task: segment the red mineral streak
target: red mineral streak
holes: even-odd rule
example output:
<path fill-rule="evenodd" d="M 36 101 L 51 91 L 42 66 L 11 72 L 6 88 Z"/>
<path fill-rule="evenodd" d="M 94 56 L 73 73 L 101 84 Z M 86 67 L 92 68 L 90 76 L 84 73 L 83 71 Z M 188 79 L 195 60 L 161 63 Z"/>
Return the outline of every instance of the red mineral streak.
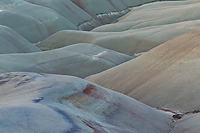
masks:
<path fill-rule="evenodd" d="M 16 77 L 20 75 L 16 74 L 13 74 L 7 73 L 5 74 L 2 75 L 4 76 L 0 76 L 0 80 L 7 79 L 11 79 Z"/>
<path fill-rule="evenodd" d="M 88 84 L 84 90 L 83 88 L 83 93 L 89 96 L 94 97 L 94 98 L 103 100 L 107 102 L 108 102 L 106 98 L 109 94 L 107 91 L 100 89 L 99 91 L 98 87 L 92 84 Z"/>
<path fill-rule="evenodd" d="M 18 86 L 22 84 L 26 83 L 31 79 L 25 79 L 21 81 L 16 85 Z"/>
<path fill-rule="evenodd" d="M 47 74 L 43 73 L 38 73 L 41 75 L 45 77 L 47 77 Z"/>
<path fill-rule="evenodd" d="M 8 82 L 9 82 L 9 80 L 7 81 L 0 81 L 0 85 L 2 85 Z"/>
<path fill-rule="evenodd" d="M 104 127 L 98 123 L 90 121 L 83 119 L 85 120 L 82 120 L 86 125 L 94 130 L 94 133 L 108 133 L 103 129 Z"/>
<path fill-rule="evenodd" d="M 97 92 L 98 90 L 96 86 L 91 84 L 88 84 L 84 90 L 83 91 L 84 94 L 91 96 L 93 96 L 93 97 L 97 95 Z"/>

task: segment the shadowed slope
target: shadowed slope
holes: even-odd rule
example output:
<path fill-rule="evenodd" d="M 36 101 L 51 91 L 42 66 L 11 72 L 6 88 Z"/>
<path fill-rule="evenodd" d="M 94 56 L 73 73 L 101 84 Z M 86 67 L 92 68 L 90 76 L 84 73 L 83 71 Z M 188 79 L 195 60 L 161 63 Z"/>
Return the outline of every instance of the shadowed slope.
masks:
<path fill-rule="evenodd" d="M 199 104 L 199 84 L 200 72 L 199 65 L 200 35 L 200 28 L 193 30 L 193 31 L 171 40 L 153 49 L 139 57 L 135 59 L 113 68 L 105 71 L 99 74 L 91 76 L 85 79 L 93 82 L 108 88 L 118 91 L 134 98 L 140 101 L 153 107 L 164 108 L 168 108 L 172 110 L 178 110 L 184 112 L 200 109 Z"/>
<path fill-rule="evenodd" d="M 37 52 L 41 51 L 41 50 L 37 48 L 37 47 L 33 45 L 24 38 L 17 33 L 13 30 L 8 27 L 0 25 L 0 54 L 13 53 L 24 53 Z"/>
<path fill-rule="evenodd" d="M 60 14 L 71 22 L 75 25 L 76 25 L 78 29 L 83 30 L 90 30 L 96 27 L 101 25 L 100 23 L 87 13 L 72 2 L 69 0 L 47 0 L 24 0 L 30 3 L 42 6 L 47 7 L 54 10 Z M 89 23 L 86 23 L 87 22 Z"/>
<path fill-rule="evenodd" d="M 58 13 L 52 9 L 40 6 L 29 3 L 22 0 L 4 0 L 0 2 L 0 11 L 1 9 L 0 16 L 0 24 L 7 26 L 11 28 L 17 32 L 29 41 L 33 43 L 33 42 L 37 42 L 42 40 L 46 38 L 56 32 L 60 30 L 69 29 L 77 29 L 77 27 L 68 20 Z"/>
<path fill-rule="evenodd" d="M 124 95 L 75 77 L 54 75 L 27 73 L 8 73 L 0 75 L 0 129 L 1 132 L 41 132 L 52 132 L 61 133 L 65 132 L 82 133 L 104 132 L 105 133 L 136 133 L 134 132 L 143 133 L 167 133 L 171 130 L 172 122 L 170 115 L 160 111 L 158 111 L 131 98 Z"/>
<path fill-rule="evenodd" d="M 9 72 L 22 71 L 29 72 L 46 73 L 50 73 L 66 75 L 71 75 L 81 77 L 83 78 L 92 74 L 95 74 L 120 64 L 127 61 L 131 59 L 133 59 L 133 57 L 116 52 L 111 50 L 105 49 L 95 45 L 89 44 L 77 44 L 55 50 L 43 52 L 30 53 L 26 54 L 10 54 L 0 55 L 0 69 L 2 72 L 0 70 L 0 74 L 1 73 L 6 71 Z"/>
<path fill-rule="evenodd" d="M 94 28 L 103 24 L 110 23 L 120 17 L 132 10 L 128 8 L 131 6 L 143 4 L 147 2 L 152 2 L 152 0 L 139 1 L 135 0 L 124 2 L 120 0 L 97 0 L 93 1 L 89 0 L 81 1 L 83 0 L 77 0 L 73 1 L 67 0 L 0 0 L 0 24 L 10 27 L 32 43 L 36 43 L 43 40 L 53 34 L 61 30 L 78 30 L 76 29 L 85 30 L 90 30 Z"/>

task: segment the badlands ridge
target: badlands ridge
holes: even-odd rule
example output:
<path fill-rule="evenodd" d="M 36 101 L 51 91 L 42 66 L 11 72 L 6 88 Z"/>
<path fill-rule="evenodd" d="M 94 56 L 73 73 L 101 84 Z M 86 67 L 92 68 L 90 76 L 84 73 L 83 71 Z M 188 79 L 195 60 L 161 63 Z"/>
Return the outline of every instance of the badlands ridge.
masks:
<path fill-rule="evenodd" d="M 196 133 L 200 131 L 200 106 L 199 94 L 200 64 L 200 29 L 199 0 L 173 1 L 133 0 L 0 0 L 0 124 L 0 132 L 5 133 L 127 133 Z"/>

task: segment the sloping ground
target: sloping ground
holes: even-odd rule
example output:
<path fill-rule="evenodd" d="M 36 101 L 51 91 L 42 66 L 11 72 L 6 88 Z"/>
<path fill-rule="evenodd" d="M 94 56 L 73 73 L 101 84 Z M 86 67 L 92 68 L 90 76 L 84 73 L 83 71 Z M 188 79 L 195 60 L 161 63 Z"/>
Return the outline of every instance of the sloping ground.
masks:
<path fill-rule="evenodd" d="M 36 5 L 26 2 L 22 0 L 2 0 L 0 4 L 1 6 L 0 11 L 1 9 L 0 16 L 0 24 L 7 26 L 11 28 L 17 32 L 29 41 L 32 42 L 37 42 L 42 40 L 46 38 L 52 34 L 60 30 L 69 29 L 76 29 L 77 27 L 72 23 L 61 15 L 52 9 L 41 6 Z"/>
<path fill-rule="evenodd" d="M 138 132 L 147 133 L 169 133 L 172 129 L 172 120 L 170 115 L 154 109 L 135 100 L 122 94 L 113 91 L 99 86 L 75 77 L 54 75 L 27 73 L 8 73 L 0 75 L 0 124 L 0 132 L 8 133 L 15 132 L 33 132 L 64 133 L 62 132 L 85 133 L 101 132 L 108 133 L 134 133 Z"/>
<path fill-rule="evenodd" d="M 83 10 L 79 8 L 79 7 L 69 0 L 47 0 L 24 0 L 27 2 L 41 6 L 46 7 L 52 9 L 60 14 L 71 22 L 75 25 L 78 26 L 83 23 L 90 20 L 91 21 L 93 19 L 92 16 L 87 13 Z M 92 25 L 92 23 L 86 27 L 86 30 L 88 30 L 97 26 L 101 24 L 100 23 L 96 21 L 94 21 L 94 25 Z"/>
<path fill-rule="evenodd" d="M 37 52 L 41 51 L 41 50 L 37 48 L 37 47 L 33 45 L 17 33 L 15 31 L 8 27 L 0 25 L 0 54 L 13 53 L 24 53 Z"/>
<path fill-rule="evenodd" d="M 200 41 L 200 28 L 193 30 L 193 31 L 171 40 L 153 49 L 139 57 L 135 59 L 105 71 L 99 74 L 91 76 L 85 79 L 93 82 L 110 89 L 115 90 L 122 93 L 132 97 L 144 103 L 153 107 L 162 108 L 167 108 L 171 110 L 185 112 L 196 110 L 200 109 L 199 105 L 200 103 L 199 98 L 200 84 L 199 80 L 200 76 L 199 61 Z"/>
<path fill-rule="evenodd" d="M 199 8 L 200 4 L 199 0 L 157 2 L 134 8 L 129 7 L 141 5 L 150 2 L 153 0 L 34 0 L 0 0 L 0 23 L 7 26 L 0 26 L 0 73 L 0 87 L 0 132 L 4 133 L 17 132 L 27 133 L 31 132 L 62 133 L 67 132 L 102 133 L 179 133 L 183 132 L 190 133 L 194 133 L 199 132 L 200 116 L 199 84 L 200 72 L 199 66 L 200 36 L 200 28 L 193 31 L 192 30 L 200 26 Z M 99 27 L 90 32 L 82 31 L 73 31 L 74 29 L 85 30 L 89 30 L 99 25 L 109 23 L 130 11 L 133 8 L 133 11 L 111 24 Z M 87 81 L 71 76 L 51 75 L 42 73 L 63 74 L 72 75 L 84 78 L 87 76 Z M 35 45 L 43 50 L 52 50 L 43 52 L 34 52 L 41 51 L 29 43 L 35 43 L 46 38 L 47 39 Z M 133 60 L 132 56 L 136 56 L 144 52 L 148 52 Z M 88 81 L 91 81 L 110 89 L 104 88 Z M 12 73 L 5 72 L 22 71 L 29 73 L 18 72 Z M 78 43 L 93 43 L 91 44 L 76 44 Z M 15 54 L 1 54 L 2 53 L 17 53 Z M 41 74 L 30 73 L 28 72 L 36 72 Z M 181 35 L 190 31 L 189 34 Z M 62 29 L 72 29 L 67 31 Z M 19 33 L 14 32 L 13 29 Z M 100 74 L 92 75 L 96 73 Z"/>
<path fill-rule="evenodd" d="M 77 76 L 83 78 L 90 75 L 98 73 L 127 61 L 133 59 L 133 57 L 126 55 L 94 45 L 90 44 L 76 44 L 70 46 L 55 50 L 43 52 L 16 54 L 8 54 L 0 55 L 0 73 L 11 72 L 21 71 L 26 72 L 49 73 L 55 74 L 70 75 Z"/>
<path fill-rule="evenodd" d="M 200 16 L 198 15 L 199 11 L 200 1 L 189 0 L 187 1 L 168 1 L 156 2 L 143 5 L 135 8 L 130 12 L 124 16 L 118 19 L 115 23 L 101 26 L 94 29 L 93 32 L 71 31 L 61 31 L 53 35 L 41 42 L 35 45 L 42 50 L 49 50 L 59 48 L 73 44 L 78 43 L 91 43 L 102 47 L 133 56 L 137 56 L 169 40 L 189 32 L 196 28 L 200 27 Z"/>
<path fill-rule="evenodd" d="M 80 43 L 90 43 L 109 49 L 133 56 L 137 56 L 137 54 L 144 52 L 146 52 L 155 47 L 167 41 L 190 31 L 200 26 L 200 20 L 197 20 L 193 21 L 189 21 L 178 23 L 173 24 L 156 26 L 130 30 L 121 32 L 95 32 L 77 31 L 73 31 L 67 30 L 58 32 L 41 42 L 36 45 L 36 46 L 42 50 L 49 50 L 59 48 L 73 44 Z"/>
<path fill-rule="evenodd" d="M 117 0 L 109 1 L 111 0 L 97 0 L 93 1 L 89 0 L 84 1 L 80 0 L 68 1 L 70 0 L 10 0 L 0 0 L 0 24 L 10 27 L 32 43 L 35 43 L 43 40 L 53 34 L 61 30 L 74 30 L 79 29 L 86 30 L 90 30 L 102 24 L 110 23 L 118 18 L 123 15 L 130 11 L 129 7 L 133 5 L 134 6 L 143 4 L 147 2 L 151 2 L 153 0 L 148 0 L 140 1 L 134 0 L 130 1 L 130 0 L 125 1 Z M 113 11 L 115 13 L 109 13 Z M 130 4 L 128 7 L 127 4 Z"/>
<path fill-rule="evenodd" d="M 199 20 L 200 16 L 198 15 L 200 3 L 198 0 L 189 0 L 185 1 L 165 1 L 152 3 L 146 4 L 136 8 L 124 16 L 115 21 L 116 23 L 115 23 L 108 25 L 98 27 L 92 31 L 108 32 L 111 31 L 122 31 L 130 29 L 135 29 L 160 25 L 165 25 L 182 22 L 187 21 L 195 20 Z"/>
<path fill-rule="evenodd" d="M 141 5 L 147 3 L 156 1 L 154 0 L 141 0 L 143 1 L 137 0 L 94 0 L 96 1 L 92 0 L 70 0 L 74 3 L 89 14 L 94 17 L 95 15 L 95 19 L 102 24 L 107 24 L 112 22 L 118 18 L 122 16 L 131 10 L 128 9 L 128 7 L 133 7 Z"/>

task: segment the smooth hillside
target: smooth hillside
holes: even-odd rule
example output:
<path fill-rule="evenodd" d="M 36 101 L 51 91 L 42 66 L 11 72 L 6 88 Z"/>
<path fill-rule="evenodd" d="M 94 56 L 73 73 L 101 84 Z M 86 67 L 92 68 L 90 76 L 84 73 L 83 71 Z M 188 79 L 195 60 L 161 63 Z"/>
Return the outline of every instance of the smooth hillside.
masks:
<path fill-rule="evenodd" d="M 99 32 L 120 31 L 135 29 L 139 29 L 140 28 L 156 26 L 161 25 L 166 25 L 176 23 L 184 22 L 188 21 L 199 20 L 200 18 L 198 14 L 199 10 L 200 11 L 199 7 L 200 3 L 198 0 L 187 0 L 185 1 L 164 1 L 151 3 L 143 5 L 133 9 L 133 10 L 124 16 L 116 20 L 116 21 L 111 24 L 103 26 L 98 27 L 92 30 L 93 31 Z"/>
<path fill-rule="evenodd" d="M 173 122 L 170 115 L 152 108 L 129 97 L 122 94 L 91 83 L 76 77 L 55 75 L 28 73 L 8 73 L 0 75 L 0 93 L 0 132 L 6 133 L 15 132 L 21 132 L 54 133 L 72 132 L 75 133 L 92 133 L 96 132 L 113 133 L 134 133 L 138 132 L 145 133 L 167 133 L 171 131 Z"/>
<path fill-rule="evenodd" d="M 90 30 L 94 28 L 103 24 L 110 23 L 113 21 L 129 12 L 131 10 L 129 7 L 140 5 L 148 2 L 152 2 L 152 0 L 143 0 L 145 1 L 131 0 L 133 1 L 127 0 L 123 1 L 119 0 L 97 0 L 93 1 L 89 0 L 82 1 L 82 0 L 39 0 L 0 0 L 0 24 L 10 27 L 25 38 L 32 43 L 36 43 L 45 39 L 51 35 L 61 30 Z"/>
<path fill-rule="evenodd" d="M 198 91 L 200 91 L 199 85 L 199 79 L 200 71 L 199 66 L 200 37 L 200 27 L 188 33 L 176 38 L 169 41 L 155 48 L 135 59 L 125 63 L 113 68 L 107 70 L 103 72 L 86 78 L 88 80 L 110 89 L 115 90 L 122 93 L 132 97 L 144 103 L 153 107 L 162 108 L 167 108 L 171 110 L 186 112 L 200 109 L 199 104 L 200 104 Z"/>
<path fill-rule="evenodd" d="M 101 72 L 112 67 L 116 66 L 129 60 L 133 59 L 133 57 L 100 47 L 92 44 L 76 44 L 70 46 L 55 50 L 48 51 L 42 52 L 29 53 L 13 54 L 6 54 L 0 55 L 0 73 L 11 72 L 21 72 L 19 71 L 27 72 L 48 73 L 55 74 L 70 75 L 77 76 L 83 78 L 87 76 Z"/>
<path fill-rule="evenodd" d="M 126 54 L 133 56 L 136 56 L 141 53 L 146 52 L 155 47 L 169 40 L 191 31 L 196 28 L 200 27 L 200 20 L 196 20 L 194 21 L 189 21 L 172 24 L 166 25 L 162 25 L 156 26 L 130 30 L 119 32 L 94 32 L 80 31 L 76 31 L 66 30 L 58 32 L 41 42 L 36 45 L 36 46 L 42 50 L 50 50 L 59 48 L 78 43 L 90 43 L 109 49 Z"/>
<path fill-rule="evenodd" d="M 10 28 L 2 25 L 0 25 L 0 54 L 15 53 L 26 53 L 37 52 L 41 51 L 40 49 L 33 45 L 20 35 Z"/>

